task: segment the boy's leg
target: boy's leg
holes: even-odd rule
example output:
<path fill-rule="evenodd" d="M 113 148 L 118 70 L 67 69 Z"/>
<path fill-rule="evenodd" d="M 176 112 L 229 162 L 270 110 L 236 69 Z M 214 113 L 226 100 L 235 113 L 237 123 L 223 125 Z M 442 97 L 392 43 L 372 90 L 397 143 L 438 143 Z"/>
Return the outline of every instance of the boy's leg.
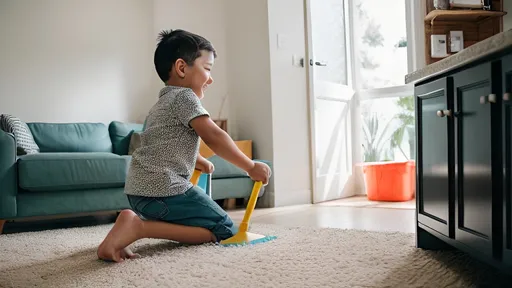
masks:
<path fill-rule="evenodd" d="M 225 211 L 201 189 L 194 187 L 184 194 L 165 198 L 156 198 L 134 197 L 129 198 L 134 210 L 146 218 L 155 220 L 144 221 L 131 210 L 122 210 L 114 226 L 98 249 L 98 258 L 106 260 L 112 260 L 118 262 L 134 256 L 126 247 L 137 240 L 143 238 L 166 239 L 188 244 L 198 244 L 219 241 L 233 236 L 233 223 Z"/>
<path fill-rule="evenodd" d="M 170 198 L 165 203 L 168 210 L 165 216 L 161 217 L 164 221 L 185 226 L 200 227 L 209 230 L 215 237 L 215 241 L 220 241 L 233 236 L 235 232 L 232 220 L 226 212 L 199 187 L 193 187 L 183 194 L 176 197 Z"/>
<path fill-rule="evenodd" d="M 192 227 L 158 221 L 143 221 L 137 214 L 130 210 L 123 210 L 119 215 L 113 227 L 99 247 L 97 253 L 100 259 L 119 262 L 129 258 L 133 258 L 138 256 L 130 251 L 127 247 L 137 240 L 145 238 L 164 239 L 176 241 L 181 243 L 192 244 L 200 244 L 215 241 L 215 237 L 209 230 L 199 227 Z"/>

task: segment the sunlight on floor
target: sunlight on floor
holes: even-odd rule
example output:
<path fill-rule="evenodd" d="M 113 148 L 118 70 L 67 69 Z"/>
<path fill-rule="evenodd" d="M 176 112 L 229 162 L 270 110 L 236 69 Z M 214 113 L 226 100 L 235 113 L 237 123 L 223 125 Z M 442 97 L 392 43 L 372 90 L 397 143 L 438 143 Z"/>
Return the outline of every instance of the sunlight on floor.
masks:
<path fill-rule="evenodd" d="M 251 220 L 252 223 L 273 224 L 296 227 L 301 226 L 317 227 L 321 228 L 325 227 L 345 229 L 354 229 L 376 231 L 394 231 L 410 233 L 414 233 L 415 229 L 415 200 L 401 203 L 392 203 L 368 201 L 365 197 L 352 197 L 346 199 L 311 205 L 303 205 L 261 209 L 256 209 L 253 214 Z M 241 209 L 227 211 L 235 223 L 240 223 L 244 215 L 245 210 Z"/>
<path fill-rule="evenodd" d="M 355 207 L 378 208 L 404 209 L 416 210 L 416 198 L 409 201 L 403 202 L 394 202 L 372 201 L 368 200 L 366 196 L 355 196 L 353 197 L 325 202 L 317 204 L 315 205 L 324 206 L 336 206 Z"/>

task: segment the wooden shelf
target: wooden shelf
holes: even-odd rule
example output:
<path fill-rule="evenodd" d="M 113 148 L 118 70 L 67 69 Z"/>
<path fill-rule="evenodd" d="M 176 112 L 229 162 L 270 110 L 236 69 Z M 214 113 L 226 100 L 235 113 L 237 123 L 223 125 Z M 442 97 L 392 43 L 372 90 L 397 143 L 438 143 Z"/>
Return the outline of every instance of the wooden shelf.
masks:
<path fill-rule="evenodd" d="M 503 16 L 507 14 L 502 7 L 505 0 L 494 0 L 488 1 L 491 5 L 491 10 L 473 9 L 474 10 L 464 9 L 437 10 L 434 5 L 435 0 L 424 0 L 425 4 L 424 28 L 425 42 L 425 59 L 427 65 L 434 63 L 444 58 L 431 58 L 431 35 L 446 35 L 449 43 L 450 31 L 462 31 L 464 39 L 464 48 L 466 48 L 503 31 Z M 452 52 L 448 48 L 448 53 Z"/>
<path fill-rule="evenodd" d="M 476 10 L 434 10 L 427 14 L 425 18 L 425 22 L 430 22 L 431 25 L 433 25 L 434 21 L 455 22 L 480 22 L 488 19 L 501 17 L 507 14 L 506 12 L 498 11 Z"/>

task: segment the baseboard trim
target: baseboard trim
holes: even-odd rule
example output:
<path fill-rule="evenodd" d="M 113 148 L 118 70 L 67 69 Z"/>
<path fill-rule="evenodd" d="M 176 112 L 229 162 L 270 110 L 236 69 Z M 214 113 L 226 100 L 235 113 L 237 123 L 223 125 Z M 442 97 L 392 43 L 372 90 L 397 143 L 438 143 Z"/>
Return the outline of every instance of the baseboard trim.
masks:
<path fill-rule="evenodd" d="M 279 192 L 275 193 L 275 207 L 293 206 L 298 205 L 307 205 L 312 204 L 312 191 L 309 189 L 305 190 L 298 190 Z"/>

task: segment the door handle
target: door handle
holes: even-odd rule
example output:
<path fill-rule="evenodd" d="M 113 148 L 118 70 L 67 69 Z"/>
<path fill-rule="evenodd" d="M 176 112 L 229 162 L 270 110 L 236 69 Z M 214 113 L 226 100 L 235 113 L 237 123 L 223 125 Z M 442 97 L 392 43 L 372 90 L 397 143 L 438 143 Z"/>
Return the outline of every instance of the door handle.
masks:
<path fill-rule="evenodd" d="M 448 116 L 448 117 L 452 116 L 452 114 L 451 110 L 438 110 L 436 113 L 438 117 L 443 117 Z"/>
<path fill-rule="evenodd" d="M 327 63 L 323 62 L 318 62 L 320 61 L 313 62 L 312 58 L 311 60 L 310 58 L 310 65 L 313 66 L 313 65 L 320 66 L 327 66 Z"/>
<path fill-rule="evenodd" d="M 490 94 L 487 96 L 481 96 L 480 99 L 480 104 L 492 103 L 496 103 L 496 94 Z"/>

